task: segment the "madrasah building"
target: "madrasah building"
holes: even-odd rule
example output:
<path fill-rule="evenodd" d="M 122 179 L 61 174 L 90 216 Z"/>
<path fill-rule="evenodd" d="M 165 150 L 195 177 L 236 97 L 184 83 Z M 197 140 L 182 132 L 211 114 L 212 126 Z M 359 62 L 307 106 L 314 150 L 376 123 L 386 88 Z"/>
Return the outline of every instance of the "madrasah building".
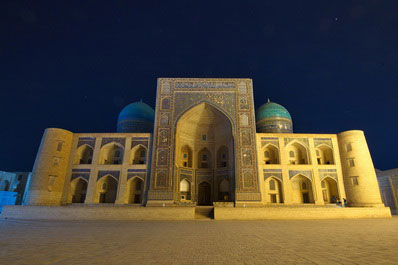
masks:
<path fill-rule="evenodd" d="M 117 133 L 74 133 L 63 129 L 49 128 L 45 130 L 33 169 L 29 189 L 26 196 L 25 206 L 59 206 L 80 204 L 89 207 L 100 205 L 125 206 L 132 205 L 148 207 L 123 207 L 127 211 L 138 211 L 142 208 L 163 209 L 191 209 L 201 205 L 214 207 L 217 218 L 234 219 L 252 214 L 254 219 L 265 218 L 267 212 L 282 208 L 286 213 L 280 218 L 289 218 L 289 211 L 299 215 L 309 211 L 315 211 L 311 216 L 328 215 L 332 217 L 389 217 L 391 212 L 382 203 L 374 167 L 363 131 L 357 130 L 346 131 L 338 134 L 309 134 L 293 133 L 293 121 L 288 111 L 281 105 L 268 101 L 255 111 L 253 97 L 252 79 L 158 78 L 155 111 L 142 101 L 127 105 L 118 116 Z M 347 208 L 336 207 L 335 202 L 347 200 Z M 244 214 L 235 209 L 246 210 Z M 337 215 L 331 211 L 341 211 Z M 357 209 L 354 213 L 348 209 Z"/>

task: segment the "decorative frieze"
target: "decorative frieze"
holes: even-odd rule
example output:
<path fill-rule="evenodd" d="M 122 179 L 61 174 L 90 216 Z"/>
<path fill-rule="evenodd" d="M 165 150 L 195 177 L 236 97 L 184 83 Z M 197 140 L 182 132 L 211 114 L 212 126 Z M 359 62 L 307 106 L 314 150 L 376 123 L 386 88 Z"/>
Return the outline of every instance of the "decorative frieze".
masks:
<path fill-rule="evenodd" d="M 212 88 L 235 88 L 235 82 L 212 82 L 203 81 L 199 82 L 175 82 L 175 87 L 178 88 L 207 88 L 205 89 Z"/>

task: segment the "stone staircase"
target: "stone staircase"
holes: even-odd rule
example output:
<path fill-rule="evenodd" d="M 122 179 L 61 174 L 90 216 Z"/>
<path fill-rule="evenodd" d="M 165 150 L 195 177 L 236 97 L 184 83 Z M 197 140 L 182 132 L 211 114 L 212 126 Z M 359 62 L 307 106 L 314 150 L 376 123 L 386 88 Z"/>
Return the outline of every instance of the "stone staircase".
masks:
<path fill-rule="evenodd" d="M 214 219 L 214 206 L 196 206 L 195 209 L 195 219 L 206 219 L 211 220 L 209 219 Z"/>

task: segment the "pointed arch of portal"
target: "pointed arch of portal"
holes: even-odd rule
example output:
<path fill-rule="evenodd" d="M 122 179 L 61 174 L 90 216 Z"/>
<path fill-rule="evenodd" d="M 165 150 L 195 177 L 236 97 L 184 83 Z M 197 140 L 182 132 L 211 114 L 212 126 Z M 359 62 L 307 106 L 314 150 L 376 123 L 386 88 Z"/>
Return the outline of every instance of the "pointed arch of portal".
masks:
<path fill-rule="evenodd" d="M 230 116 L 221 109 L 210 102 L 206 101 L 202 101 L 188 108 L 176 119 L 174 129 L 175 130 L 173 163 L 174 167 L 174 183 L 181 183 L 177 177 L 187 173 L 180 165 L 177 160 L 184 155 L 181 152 L 183 146 L 190 146 L 192 149 L 192 172 L 196 172 L 192 176 L 192 190 L 199 191 L 191 197 L 193 202 L 200 204 L 199 200 L 203 200 L 202 196 L 207 196 L 208 192 L 208 187 L 203 187 L 199 190 L 199 185 L 204 182 L 208 183 L 211 189 L 217 186 L 220 178 L 226 177 L 230 180 L 231 190 L 233 190 L 235 180 L 234 173 L 235 168 L 234 149 L 234 131 L 235 125 Z M 222 145 L 228 150 L 232 150 L 228 154 L 225 165 L 227 165 L 223 171 L 217 170 L 217 152 Z M 211 192 L 210 204 L 220 199 L 215 192 Z M 233 196 L 228 196 L 229 200 L 233 200 Z M 204 156 L 203 149 L 208 152 Z M 201 194 L 202 189 L 207 195 Z M 175 191 L 178 192 L 178 186 Z"/>
<path fill-rule="evenodd" d="M 182 111 L 179 115 L 180 116 L 175 117 L 175 121 L 174 125 L 175 131 L 177 127 L 177 124 L 182 117 L 189 111 L 198 106 L 202 104 L 206 104 L 213 107 L 213 108 L 217 110 L 223 114 L 227 117 L 231 124 L 233 134 L 234 134 L 236 129 L 236 125 L 234 119 L 224 110 L 210 101 L 206 100 L 202 100 L 188 107 Z"/>

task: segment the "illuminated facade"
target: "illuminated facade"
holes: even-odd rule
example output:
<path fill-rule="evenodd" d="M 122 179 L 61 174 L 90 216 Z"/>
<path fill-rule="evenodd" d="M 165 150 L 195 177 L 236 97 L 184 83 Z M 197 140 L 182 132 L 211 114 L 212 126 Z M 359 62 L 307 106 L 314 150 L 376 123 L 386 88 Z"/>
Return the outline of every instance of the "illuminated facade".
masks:
<path fill-rule="evenodd" d="M 26 205 L 63 205 L 73 203 L 95 204 L 100 203 L 129 204 L 152 206 L 184 206 L 211 205 L 217 207 L 314 204 L 321 206 L 335 203 L 337 199 L 347 198 L 348 206 L 383 207 L 373 164 L 363 132 L 356 130 L 333 134 L 293 134 L 293 123 L 288 111 L 282 106 L 268 101 L 254 112 L 252 79 L 158 78 L 157 93 L 155 112 L 142 101 L 128 105 L 121 113 L 118 120 L 117 133 L 74 133 L 61 129 L 50 128 L 45 131 L 35 163 L 30 188 L 26 200 Z"/>

